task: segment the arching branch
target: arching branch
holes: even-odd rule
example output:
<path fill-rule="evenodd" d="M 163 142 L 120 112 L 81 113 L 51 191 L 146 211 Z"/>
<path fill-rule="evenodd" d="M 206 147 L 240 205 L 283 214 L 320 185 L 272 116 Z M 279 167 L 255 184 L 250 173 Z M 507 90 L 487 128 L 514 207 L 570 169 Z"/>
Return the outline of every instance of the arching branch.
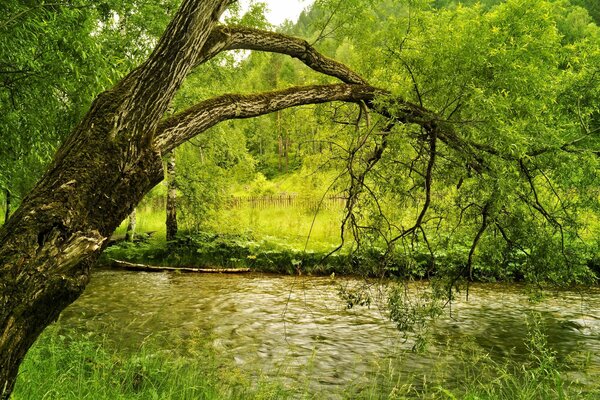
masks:
<path fill-rule="evenodd" d="M 297 59 L 313 70 L 338 79 L 347 84 L 368 85 L 367 81 L 349 67 L 325 56 L 320 53 L 305 40 L 279 33 L 245 27 L 221 25 L 214 27 L 195 63 L 198 66 L 214 57 L 223 51 L 240 49 L 269 52 L 284 54 Z M 371 99 L 365 100 L 365 104 L 370 108 L 383 115 L 400 123 L 414 123 L 420 125 L 429 132 L 436 131 L 437 138 L 451 148 L 464 156 L 471 167 L 479 172 L 485 169 L 484 161 L 476 145 L 461 138 L 454 130 L 451 123 L 443 120 L 435 113 L 422 106 L 410 103 L 400 98 L 389 98 L 384 102 L 376 107 Z M 383 97 L 390 96 L 389 92 L 382 90 L 377 94 Z"/>
<path fill-rule="evenodd" d="M 237 26 L 216 26 L 212 31 L 197 59 L 195 65 L 199 65 L 207 61 L 223 51 L 230 50 L 252 50 L 284 54 L 300 60 L 306 65 L 316 71 L 340 79 L 343 83 L 356 84 L 367 84 L 366 80 L 345 65 L 323 55 L 319 52 L 305 40 L 279 33 L 257 29 Z"/>
<path fill-rule="evenodd" d="M 250 95 L 229 94 L 217 97 L 201 102 L 185 111 L 170 118 L 161 123 L 156 133 L 154 143 L 155 147 L 164 153 L 170 151 L 174 148 L 214 125 L 225 120 L 251 118 L 295 106 L 336 101 L 354 102 L 367 101 L 372 101 L 376 95 L 386 93 L 382 90 L 366 85 L 335 84 L 337 85 L 321 85 L 297 87 L 276 91 Z"/>

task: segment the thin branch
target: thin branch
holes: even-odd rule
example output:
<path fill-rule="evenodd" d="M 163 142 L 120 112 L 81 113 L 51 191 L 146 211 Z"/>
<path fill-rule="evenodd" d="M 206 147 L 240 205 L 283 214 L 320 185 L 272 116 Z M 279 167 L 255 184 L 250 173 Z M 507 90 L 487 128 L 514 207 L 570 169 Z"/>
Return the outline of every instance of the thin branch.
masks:
<path fill-rule="evenodd" d="M 325 23 L 319 33 L 317 37 L 313 42 L 312 45 L 314 45 L 324 38 L 331 34 L 333 32 L 338 29 L 337 27 L 332 30 L 326 35 L 325 36 L 324 32 L 327 27 L 331 22 L 333 18 L 341 6 L 344 2 L 344 0 L 340 0 L 336 5 L 333 11 L 328 17 Z"/>
<path fill-rule="evenodd" d="M 412 227 L 406 230 L 399 235 L 389 241 L 392 243 L 416 231 L 421 225 L 430 205 L 431 199 L 431 191 L 433 176 L 432 176 L 436 158 L 437 135 L 436 131 L 430 132 L 429 153 L 429 158 L 425 175 L 425 202 L 415 223 Z"/>

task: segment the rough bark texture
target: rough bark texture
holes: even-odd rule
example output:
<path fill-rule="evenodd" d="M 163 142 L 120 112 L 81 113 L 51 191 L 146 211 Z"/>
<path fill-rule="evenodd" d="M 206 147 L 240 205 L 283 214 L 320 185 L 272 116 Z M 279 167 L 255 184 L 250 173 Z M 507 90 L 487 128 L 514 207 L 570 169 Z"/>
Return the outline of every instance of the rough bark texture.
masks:
<path fill-rule="evenodd" d="M 89 112 L 59 149 L 49 169 L 0 231 L 0 399 L 7 399 L 12 391 L 19 366 L 26 352 L 44 328 L 58 317 L 61 311 L 81 294 L 89 279 L 89 270 L 107 243 L 107 239 L 147 192 L 164 178 L 161 154 L 166 154 L 185 141 L 226 119 L 248 118 L 299 105 L 335 101 L 364 102 L 372 107 L 374 97 L 386 92 L 367 85 L 361 77 L 343 65 L 321 55 L 304 41 L 274 33 L 244 28 L 215 27 L 217 18 L 231 0 L 185 0 L 149 59 L 110 90 L 99 95 L 93 103 Z M 344 84 L 301 87 L 254 95 L 226 95 L 205 101 L 184 112 L 160 122 L 174 94 L 190 70 L 223 50 L 240 48 L 279 52 L 297 58 L 313 69 L 340 79 Z M 391 106 L 395 120 L 431 126 L 436 123 L 430 112 L 399 100 Z M 393 114 L 382 108 L 384 114 Z"/>
<path fill-rule="evenodd" d="M 278 33 L 251 28 L 236 26 L 217 26 L 213 30 L 195 64 L 200 64 L 213 57 L 222 51 L 239 49 L 271 52 L 285 54 L 298 59 L 311 68 L 318 72 L 337 78 L 345 83 L 354 84 L 367 84 L 366 80 L 345 65 L 327 57 L 321 54 L 305 40 Z"/>
<path fill-rule="evenodd" d="M 12 391 L 20 363 L 29 348 L 44 328 L 58 317 L 59 313 L 80 295 L 89 279 L 89 268 L 97 258 L 111 233 L 150 189 L 163 179 L 161 152 L 152 146 L 152 135 L 172 97 L 192 67 L 211 30 L 229 0 L 185 0 L 148 60 L 126 77 L 112 89 L 98 96 L 88 113 L 61 147 L 47 172 L 0 231 L 0 398 L 7 399 Z"/>
<path fill-rule="evenodd" d="M 166 239 L 168 243 L 175 240 L 178 231 L 177 218 L 177 190 L 175 156 L 173 151 L 166 157 L 167 161 L 167 188 L 166 211 Z"/>
<path fill-rule="evenodd" d="M 166 151 L 170 151 L 191 138 L 224 120 L 251 118 L 294 106 L 309 104 L 315 104 L 334 101 L 357 102 L 363 101 L 372 102 L 376 95 L 386 94 L 386 92 L 368 85 L 335 84 L 331 85 L 320 85 L 297 87 L 271 92 L 249 95 L 228 94 L 201 102 L 185 111 L 163 121 L 158 127 L 154 141 L 155 147 Z"/>

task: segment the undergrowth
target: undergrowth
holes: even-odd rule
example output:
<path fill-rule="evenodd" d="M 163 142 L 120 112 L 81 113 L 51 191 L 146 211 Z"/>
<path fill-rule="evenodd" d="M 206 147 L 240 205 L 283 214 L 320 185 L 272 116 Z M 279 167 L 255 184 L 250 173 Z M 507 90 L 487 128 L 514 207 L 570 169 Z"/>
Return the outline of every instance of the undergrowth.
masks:
<path fill-rule="evenodd" d="M 238 369 L 218 358 L 214 352 L 205 346 L 200 346 L 196 343 L 170 343 L 167 349 L 156 343 L 143 343 L 137 351 L 121 351 L 114 349 L 106 338 L 92 334 L 85 335 L 62 332 L 54 327 L 47 329 L 29 352 L 21 368 L 13 399 L 160 399 L 277 399 L 289 397 L 293 390 L 260 378 L 253 379 L 241 373 Z M 192 341 L 201 341 L 207 338 L 195 337 Z"/>
<path fill-rule="evenodd" d="M 318 213 L 299 207 L 275 207 L 259 208 L 247 207 L 224 209 L 200 231 L 198 227 L 184 229 L 187 223 L 180 224 L 182 228 L 176 240 L 170 243 L 165 242 L 165 213 L 148 206 L 139 208 L 137 213 L 139 237 L 144 238 L 147 231 L 152 233 L 150 239 L 136 244 L 124 243 L 108 248 L 103 260 L 114 259 L 156 265 L 172 266 L 249 268 L 255 271 L 294 274 L 328 275 L 332 273 L 410 279 L 445 277 L 450 281 L 465 277 L 482 282 L 506 282 L 525 281 L 537 284 L 546 283 L 559 286 L 595 283 L 600 275 L 599 255 L 587 261 L 587 265 L 572 265 L 568 271 L 551 268 L 553 263 L 545 258 L 536 261 L 537 268 L 519 251 L 504 256 L 504 261 L 497 258 L 496 247 L 491 245 L 493 255 L 481 252 L 471 267 L 466 264 L 470 256 L 470 246 L 438 244 L 434 251 L 423 243 L 417 241 L 408 246 L 398 246 L 391 251 L 381 243 L 363 243 L 359 250 L 351 238 L 346 236 L 343 248 L 331 254 L 340 244 L 340 209 L 325 209 Z M 116 232 L 116 237 L 124 237 L 126 222 Z"/>
<path fill-rule="evenodd" d="M 311 389 L 309 382 L 290 383 L 279 377 L 266 377 L 259 371 L 243 371 L 207 345 L 211 339 L 193 334 L 185 340 L 146 341 L 135 351 L 115 349 L 107 338 L 94 334 L 67 333 L 56 326 L 48 328 L 29 352 L 21 368 L 13 399 L 211 399 L 472 399 L 596 399 L 600 394 L 600 386 L 581 385 L 565 378 L 567 371 L 578 367 L 584 372 L 586 365 L 572 365 L 558 360 L 547 344 L 541 319 L 534 316 L 530 318 L 526 360 L 518 362 L 509 356 L 497 361 L 474 343 L 448 344 L 454 350 L 440 353 L 429 371 L 424 376 L 400 374 L 398 366 L 403 362 L 402 355 L 395 359 L 375 360 L 372 371 L 359 381 L 345 383 L 340 388 Z M 307 364 L 308 380 L 321 378 Z"/>

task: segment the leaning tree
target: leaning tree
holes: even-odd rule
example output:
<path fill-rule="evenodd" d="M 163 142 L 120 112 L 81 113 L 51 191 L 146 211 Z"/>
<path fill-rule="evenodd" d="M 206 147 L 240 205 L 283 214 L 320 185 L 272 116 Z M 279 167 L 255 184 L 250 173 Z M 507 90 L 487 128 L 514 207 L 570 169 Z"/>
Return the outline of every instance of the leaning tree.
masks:
<path fill-rule="evenodd" d="M 107 239 L 115 229 L 131 212 L 144 195 L 164 178 L 162 157 L 193 137 L 226 120 L 249 118 L 300 105 L 340 101 L 360 104 L 362 110 L 370 108 L 387 118 L 379 131 L 380 142 L 362 157 L 362 169 L 353 175 L 353 184 L 348 193 L 348 210 L 352 210 L 362 189 L 360 184 L 381 158 L 387 144 L 386 139 L 396 125 L 418 126 L 417 139 L 423 144 L 425 201 L 414 225 L 404 230 L 399 237 L 419 231 L 431 200 L 431 180 L 437 156 L 443 148 L 463 157 L 460 163 L 470 171 L 482 171 L 490 167 L 483 157 L 489 155 L 519 164 L 519 159 L 461 136 L 449 121 L 424 107 L 390 95 L 385 89 L 373 87 L 362 77 L 344 65 L 322 55 L 305 41 L 286 35 L 251 28 L 219 25 L 219 17 L 232 0 L 184 0 L 148 59 L 109 90 L 98 95 L 87 114 L 64 141 L 46 172 L 0 231 L 0 399 L 7 399 L 13 390 L 20 363 L 40 333 L 59 316 L 61 311 L 81 294 L 89 280 L 91 267 L 108 243 Z M 298 59 L 313 70 L 340 80 L 338 84 L 302 86 L 250 95 L 229 94 L 205 100 L 175 115 L 167 115 L 166 111 L 180 86 L 190 72 L 224 51 L 236 49 L 254 50 L 284 54 Z"/>
<path fill-rule="evenodd" d="M 218 19 L 232 0 L 184 0 L 148 59 L 109 90 L 98 95 L 87 114 L 62 144 L 45 174 L 26 197 L 0 232 L 0 398 L 8 398 L 13 389 L 19 366 L 27 351 L 45 327 L 57 318 L 61 311 L 81 294 L 89 280 L 90 268 L 106 246 L 108 237 L 148 191 L 163 179 L 162 155 L 214 125 L 227 119 L 248 118 L 299 105 L 338 101 L 372 104 L 375 97 L 386 92 L 371 86 L 361 77 L 343 65 L 321 55 L 305 41 L 267 31 L 218 25 Z M 233 49 L 247 49 L 282 53 L 299 59 L 314 70 L 341 79 L 341 84 L 295 87 L 284 90 L 248 95 L 225 95 L 204 101 L 176 115 L 163 119 L 171 100 L 190 71 L 223 51 Z M 414 121 L 434 131 L 435 124 L 427 111 L 398 100 L 393 106 L 395 119 L 400 122 Z"/>

